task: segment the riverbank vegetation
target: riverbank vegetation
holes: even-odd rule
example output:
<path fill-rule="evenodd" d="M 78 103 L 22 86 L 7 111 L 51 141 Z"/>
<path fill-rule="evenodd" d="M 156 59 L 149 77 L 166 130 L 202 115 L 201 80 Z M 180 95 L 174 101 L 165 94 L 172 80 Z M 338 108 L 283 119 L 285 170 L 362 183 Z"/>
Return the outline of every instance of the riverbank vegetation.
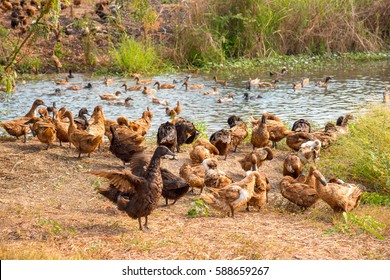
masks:
<path fill-rule="evenodd" d="M 179 69 L 187 72 L 189 68 L 200 68 L 205 71 L 225 67 L 245 67 L 301 61 L 303 65 L 337 59 L 388 59 L 390 40 L 390 9 L 387 0 L 340 0 L 318 1 L 309 0 L 243 1 L 153 1 L 145 0 L 125 1 L 121 0 L 111 1 L 90 0 L 75 6 L 72 1 L 52 0 L 48 1 L 37 1 L 39 10 L 36 15 L 46 15 L 49 8 L 49 16 L 44 16 L 38 25 L 34 20 L 37 16 L 28 17 L 25 24 L 11 28 L 7 9 L 4 13 L 5 17 L 0 22 L 0 38 L 1 70 L 0 75 L 1 83 L 6 83 L 10 65 L 20 73 L 45 73 L 73 69 L 77 71 L 108 73 L 120 75 L 133 72 L 154 73 Z M 59 63 L 53 59 L 53 53 L 57 58 Z"/>
<path fill-rule="evenodd" d="M 328 149 L 323 152 L 319 165 L 327 174 L 331 174 L 338 177 L 347 182 L 354 181 L 364 185 L 368 191 L 389 195 L 390 193 L 390 144 L 390 124 L 388 120 L 390 119 L 390 111 L 387 105 L 379 106 L 368 106 L 359 114 L 355 116 L 355 119 L 350 126 L 348 136 L 340 139 Z M 382 199 L 377 196 L 366 197 L 366 201 L 381 204 L 388 205 L 388 196 Z"/>

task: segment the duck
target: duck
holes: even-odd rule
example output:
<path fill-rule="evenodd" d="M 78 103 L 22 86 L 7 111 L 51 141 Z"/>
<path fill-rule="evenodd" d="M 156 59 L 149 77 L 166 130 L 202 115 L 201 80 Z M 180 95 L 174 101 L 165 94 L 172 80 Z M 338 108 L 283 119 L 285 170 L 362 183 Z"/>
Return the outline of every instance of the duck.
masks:
<path fill-rule="evenodd" d="M 70 85 L 72 86 L 67 87 L 67 90 L 74 90 L 75 91 L 83 89 L 81 87 L 81 86 L 74 85 Z"/>
<path fill-rule="evenodd" d="M 176 88 L 176 85 L 167 83 L 161 84 L 159 83 L 161 82 L 156 81 L 154 85 L 154 86 L 157 85 L 158 90 L 163 89 L 172 89 Z"/>
<path fill-rule="evenodd" d="M 205 171 L 203 167 L 201 165 L 193 166 L 187 163 L 185 163 L 180 167 L 179 171 L 179 175 L 188 183 L 191 188 L 191 192 L 193 193 L 194 192 L 194 188 L 200 189 L 200 194 L 202 193 L 205 186 L 204 179 L 205 175 Z"/>
<path fill-rule="evenodd" d="M 88 123 L 87 117 L 84 115 L 89 115 L 87 108 L 83 107 L 79 110 L 78 115 L 75 119 L 74 117 L 74 121 L 77 127 L 77 129 L 84 130 L 86 130 L 87 129 L 89 124 Z"/>
<path fill-rule="evenodd" d="M 61 110 L 54 110 L 54 116 L 53 121 L 56 128 L 56 136 L 59 141 L 61 147 L 63 142 L 68 143 L 70 148 L 71 144 L 68 133 L 69 125 L 69 123 L 65 122 L 62 121 L 63 114 L 66 112 L 66 108 L 64 107 L 63 107 L 59 109 Z"/>
<path fill-rule="evenodd" d="M 313 134 L 306 132 L 295 132 L 286 136 L 286 145 L 295 151 L 299 151 L 299 148 L 300 150 L 302 144 L 307 142 L 316 140 L 316 139 L 313 135 Z"/>
<path fill-rule="evenodd" d="M 119 91 L 117 91 L 113 94 L 107 94 L 99 95 L 100 99 L 103 100 L 116 100 L 120 98 L 119 95 L 121 95 L 121 92 Z"/>
<path fill-rule="evenodd" d="M 313 135 L 315 139 L 317 139 L 321 141 L 321 147 L 323 148 L 327 148 L 334 143 L 337 139 L 337 131 L 336 127 L 332 122 L 331 124 L 330 122 L 325 125 L 324 129 L 322 129 L 312 132 L 311 135 Z"/>
<path fill-rule="evenodd" d="M 113 125 L 118 135 L 119 142 L 129 142 L 136 145 L 142 145 L 145 139 L 145 137 L 141 135 L 140 134 L 134 127 L 131 127 L 131 123 L 127 118 L 123 116 L 119 116 L 116 120 L 105 120 L 105 134 L 111 142 L 112 137 L 112 133 L 110 127 Z"/>
<path fill-rule="evenodd" d="M 151 101 L 153 102 L 151 103 L 161 104 L 159 105 L 168 106 L 169 104 L 170 103 L 166 100 L 161 101 L 157 98 L 156 97 L 152 97 Z"/>
<path fill-rule="evenodd" d="M 256 184 L 254 188 L 254 191 L 251 198 L 250 199 L 247 203 L 246 211 L 250 211 L 250 206 L 251 206 L 258 209 L 262 209 L 264 205 L 268 202 L 268 193 L 271 189 L 271 185 L 269 180 L 264 172 L 258 172 L 260 176 L 256 177 Z"/>
<path fill-rule="evenodd" d="M 281 119 L 274 115 L 268 112 L 264 113 L 267 118 L 267 128 L 269 132 L 269 138 L 272 142 L 272 147 L 276 149 L 276 143 L 280 141 L 290 134 L 295 133 L 292 131 L 288 130 L 286 126 L 283 123 Z"/>
<path fill-rule="evenodd" d="M 93 87 L 91 83 L 88 83 L 87 85 L 82 88 L 87 89 L 92 89 L 92 87 Z"/>
<path fill-rule="evenodd" d="M 130 162 L 134 155 L 139 153 L 145 150 L 145 147 L 136 144 L 132 141 L 130 141 L 122 136 L 122 140 L 119 136 L 117 131 L 116 130 L 115 125 L 110 125 L 110 131 L 112 135 L 110 141 L 110 147 L 109 149 L 111 153 L 123 162 L 123 166 Z"/>
<path fill-rule="evenodd" d="M 222 103 L 229 102 L 233 100 L 234 96 L 231 92 L 230 94 L 229 92 L 228 97 L 224 98 L 219 98 L 217 99 L 217 103 Z"/>
<path fill-rule="evenodd" d="M 301 90 L 303 87 L 303 85 L 302 80 L 301 82 L 293 83 L 295 82 L 292 83 L 293 87 L 291 87 L 295 90 L 293 91 L 297 90 Z"/>
<path fill-rule="evenodd" d="M 283 197 L 287 199 L 291 202 L 305 209 L 312 207 L 316 203 L 320 200 L 320 198 L 315 189 L 309 185 L 302 182 L 289 176 L 284 176 L 280 183 L 279 182 L 280 191 Z"/>
<path fill-rule="evenodd" d="M 218 168 L 218 161 L 214 158 L 206 158 L 202 163 L 202 165 L 205 170 L 204 182 L 206 187 L 209 188 L 218 188 L 216 189 L 222 188 L 227 185 L 231 183 L 232 181 L 226 174 L 225 172 L 219 169 Z"/>
<path fill-rule="evenodd" d="M 315 189 L 319 197 L 329 205 L 335 213 L 344 212 L 351 212 L 359 206 L 363 193 L 357 186 L 351 184 L 349 185 L 333 183 L 327 183 L 325 179 L 319 170 L 314 167 L 311 167 L 314 169 L 313 174 L 315 178 Z"/>
<path fill-rule="evenodd" d="M 23 142 L 26 143 L 27 139 L 27 134 L 30 130 L 29 126 L 24 123 L 28 121 L 32 118 L 35 117 L 35 111 L 38 107 L 39 106 L 46 106 L 42 100 L 40 99 L 36 99 L 33 103 L 30 109 L 26 114 L 25 116 L 21 117 L 15 119 L 2 122 L 0 122 L 0 126 L 4 128 L 6 132 L 12 136 L 16 137 L 17 140 L 21 136 L 23 136 Z"/>
<path fill-rule="evenodd" d="M 175 114 L 180 114 L 182 112 L 182 108 L 179 100 L 178 99 L 176 107 L 173 108 L 173 110 L 177 113 Z"/>
<path fill-rule="evenodd" d="M 155 150 L 151 159 L 147 165 L 145 153 L 141 152 L 134 156 L 136 159 L 130 171 L 126 170 L 122 171 L 103 170 L 91 172 L 94 175 L 108 179 L 110 184 L 108 186 L 99 188 L 98 192 L 117 205 L 119 210 L 126 212 L 128 216 L 134 219 L 138 219 L 139 230 L 144 231 L 150 231 L 148 224 L 148 217 L 158 205 L 159 200 L 162 194 L 163 187 L 163 183 L 160 166 L 162 157 L 166 155 L 176 156 L 166 147 L 162 146 L 158 146 Z M 141 217 L 145 217 L 145 223 L 142 225 Z"/>
<path fill-rule="evenodd" d="M 291 130 L 297 132 L 305 132 L 310 133 L 311 131 L 311 127 L 310 122 L 304 119 L 298 119 L 298 120 L 294 122 L 292 127 Z"/>
<path fill-rule="evenodd" d="M 336 125 L 336 129 L 338 137 L 339 136 L 346 135 L 348 133 L 349 129 L 349 124 L 348 122 L 354 118 L 352 114 L 349 113 L 344 116 L 340 125 Z"/>
<path fill-rule="evenodd" d="M 267 127 L 267 118 L 265 114 L 263 114 L 261 118 L 261 121 L 250 118 L 250 122 L 252 126 L 252 132 L 251 139 L 250 141 L 253 146 L 253 149 L 257 148 L 261 148 L 268 145 L 270 139 L 270 135 L 269 131 Z"/>
<path fill-rule="evenodd" d="M 265 147 L 263 148 L 257 148 L 252 151 L 248 153 L 242 158 L 238 160 L 241 166 L 244 171 L 257 170 L 259 169 L 266 160 L 272 160 L 274 156 L 272 151 L 269 147 Z"/>
<path fill-rule="evenodd" d="M 310 79 L 308 78 L 303 78 L 302 81 L 302 85 L 308 85 L 310 83 Z"/>
<path fill-rule="evenodd" d="M 172 122 L 175 126 L 177 134 L 177 153 L 181 152 L 180 147 L 181 145 L 185 144 L 189 144 L 193 143 L 197 136 L 199 136 L 200 132 L 198 131 L 193 123 L 183 118 L 175 118 Z"/>
<path fill-rule="evenodd" d="M 103 83 L 107 85 L 110 85 L 114 83 L 114 80 L 111 78 L 104 77 L 104 82 Z"/>
<path fill-rule="evenodd" d="M 280 81 L 277 79 L 272 82 L 273 83 L 267 82 L 260 82 L 258 83 L 258 87 L 267 87 L 274 88 L 278 85 L 276 84 Z"/>
<path fill-rule="evenodd" d="M 214 157 L 213 156 L 213 155 L 210 150 L 209 151 L 206 147 L 200 145 L 192 147 L 192 149 L 189 153 L 190 158 L 193 164 L 198 164 L 202 163 L 205 159 Z M 212 145 L 211 143 L 210 145 Z"/>
<path fill-rule="evenodd" d="M 319 81 L 315 83 L 315 86 L 321 87 L 325 87 L 323 88 L 327 89 L 329 80 L 333 79 L 331 78 L 333 77 L 328 76 L 326 77 L 325 77 L 324 81 Z"/>
<path fill-rule="evenodd" d="M 199 84 L 191 85 L 189 86 L 187 81 L 185 81 L 182 86 L 185 85 L 185 90 L 188 91 L 188 89 L 192 90 L 197 89 L 201 89 L 205 86 L 203 84 Z"/>
<path fill-rule="evenodd" d="M 69 119 L 69 127 L 68 131 L 69 139 L 74 146 L 75 146 L 79 153 L 78 158 L 81 158 L 81 153 L 87 153 L 90 158 L 90 153 L 91 153 L 97 149 L 101 143 L 103 137 L 92 135 L 88 131 L 84 130 L 80 130 L 77 128 L 73 118 L 73 114 L 69 111 L 66 111 L 62 117 Z"/>
<path fill-rule="evenodd" d="M 69 83 L 68 77 L 67 77 L 63 80 L 57 80 L 54 82 L 58 85 L 64 85 Z"/>
<path fill-rule="evenodd" d="M 177 149 L 177 134 L 176 130 L 175 125 L 170 122 L 165 122 L 159 126 L 157 134 L 157 144 L 161 146 L 165 146 L 167 147 L 173 152 L 176 147 Z"/>
<path fill-rule="evenodd" d="M 54 124 L 50 121 L 48 120 L 44 120 L 41 118 L 37 117 L 33 117 L 28 121 L 24 123 L 27 124 L 33 124 L 32 129 L 40 142 L 46 144 L 47 144 L 46 150 L 48 150 L 50 145 L 56 140 L 56 128 Z"/>
<path fill-rule="evenodd" d="M 244 94 L 244 99 L 248 101 L 248 100 L 252 100 L 256 99 L 263 98 L 260 94 L 256 95 L 249 95 L 248 91 L 247 93 L 246 91 Z"/>
<path fill-rule="evenodd" d="M 246 177 L 240 181 L 232 183 L 228 185 L 223 188 L 217 189 L 208 189 L 211 191 L 208 193 L 201 194 L 201 198 L 209 205 L 214 208 L 222 212 L 230 214 L 231 217 L 234 217 L 234 211 L 240 207 L 244 205 L 250 200 L 253 195 L 254 191 L 259 175 L 258 171 L 248 171 Z"/>
<path fill-rule="evenodd" d="M 160 168 L 162 177 L 163 183 L 162 195 L 166 202 L 166 206 L 168 206 L 168 203 L 169 199 L 174 200 L 172 204 L 170 205 L 174 205 L 177 201 L 179 199 L 185 195 L 189 190 L 190 186 L 189 182 L 188 184 L 184 179 L 175 175 L 167 169 L 165 168 Z"/>
<path fill-rule="evenodd" d="M 67 77 L 67 78 L 72 79 L 70 78 L 74 78 L 74 74 L 73 76 L 72 71 L 71 68 L 68 73 L 69 73 Z"/>
<path fill-rule="evenodd" d="M 133 98 L 129 97 L 128 97 L 123 101 L 108 101 L 107 104 L 111 105 L 122 106 L 126 106 L 128 107 L 132 105 L 131 101 L 133 101 Z"/>
<path fill-rule="evenodd" d="M 232 140 L 232 145 L 234 148 L 233 152 L 236 152 L 237 150 L 238 145 L 240 145 L 248 135 L 249 134 L 249 130 L 246 124 L 240 117 L 233 115 L 229 117 L 227 121 L 230 127 L 230 131 Z"/>
<path fill-rule="evenodd" d="M 144 94 L 152 94 L 156 93 L 156 90 L 154 89 L 148 89 L 147 85 L 146 87 L 145 85 L 144 88 L 142 92 Z"/>
<path fill-rule="evenodd" d="M 213 79 L 217 85 L 218 84 L 219 84 L 225 87 L 227 85 L 227 81 L 225 80 L 218 80 L 216 76 L 214 76 Z"/>
<path fill-rule="evenodd" d="M 229 130 L 221 129 L 212 134 L 209 139 L 209 142 L 215 146 L 218 150 L 219 151 L 219 155 L 224 156 L 225 161 L 231 148 L 232 144 L 232 139 L 231 134 Z"/>
<path fill-rule="evenodd" d="M 295 179 L 299 177 L 302 173 L 303 167 L 303 165 L 300 159 L 297 155 L 293 154 L 290 154 L 286 156 L 286 157 L 283 164 L 283 176 L 289 176 Z"/>
<path fill-rule="evenodd" d="M 249 78 L 248 82 L 247 83 L 247 89 L 249 90 L 254 87 L 259 86 L 257 85 L 261 82 L 260 81 L 258 78 L 254 79 Z"/>
<path fill-rule="evenodd" d="M 88 126 L 87 131 L 91 134 L 96 136 L 100 136 L 102 138 L 102 142 L 105 132 L 105 117 L 101 105 L 99 105 L 95 107 L 90 119 L 88 122 Z"/>
<path fill-rule="evenodd" d="M 137 85 L 145 85 L 150 84 L 152 83 L 152 79 L 142 80 L 141 81 L 139 77 L 135 77 L 134 80 L 135 80 Z"/>
<path fill-rule="evenodd" d="M 218 94 L 219 93 L 216 87 L 212 87 L 213 91 L 203 92 L 203 95 L 209 95 Z"/>
<path fill-rule="evenodd" d="M 125 91 L 136 91 L 141 90 L 141 87 L 143 86 L 134 86 L 128 87 L 126 83 L 125 83 L 120 87 L 125 87 Z"/>
<path fill-rule="evenodd" d="M 174 118 L 176 115 L 177 114 L 175 110 L 173 109 L 168 108 L 170 107 L 166 107 L 166 110 L 165 108 L 166 115 L 171 116 L 169 117 Z"/>
<path fill-rule="evenodd" d="M 286 67 L 283 67 L 281 71 L 282 72 L 272 71 L 274 72 L 269 72 L 270 76 L 281 76 L 285 75 L 287 71 Z"/>
<path fill-rule="evenodd" d="M 321 147 L 321 141 L 319 140 L 315 140 L 313 141 L 308 141 L 302 144 L 297 154 L 303 164 L 306 164 L 311 161 L 316 162 L 319 160 L 319 155 Z"/>
<path fill-rule="evenodd" d="M 199 146 L 203 146 L 208 149 L 211 153 L 215 155 L 219 155 L 219 150 L 212 144 L 211 144 L 209 140 L 205 138 L 199 138 L 194 142 L 193 147 Z"/>
<path fill-rule="evenodd" d="M 142 114 L 141 118 L 136 119 L 134 123 L 138 126 L 140 127 L 140 132 L 143 137 L 149 130 L 151 125 L 152 116 L 153 117 L 154 115 L 152 111 L 151 111 L 149 107 L 147 107 L 147 108 Z M 138 129 L 137 130 L 138 132 Z"/>

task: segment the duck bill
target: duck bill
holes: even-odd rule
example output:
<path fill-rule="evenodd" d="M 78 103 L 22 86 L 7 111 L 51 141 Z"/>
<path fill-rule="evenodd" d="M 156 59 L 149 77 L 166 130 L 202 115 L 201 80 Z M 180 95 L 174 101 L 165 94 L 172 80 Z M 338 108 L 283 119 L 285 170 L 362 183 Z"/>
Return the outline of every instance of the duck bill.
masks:
<path fill-rule="evenodd" d="M 176 154 L 170 151 L 169 152 L 168 150 L 167 155 L 170 155 L 174 157 L 176 156 Z"/>

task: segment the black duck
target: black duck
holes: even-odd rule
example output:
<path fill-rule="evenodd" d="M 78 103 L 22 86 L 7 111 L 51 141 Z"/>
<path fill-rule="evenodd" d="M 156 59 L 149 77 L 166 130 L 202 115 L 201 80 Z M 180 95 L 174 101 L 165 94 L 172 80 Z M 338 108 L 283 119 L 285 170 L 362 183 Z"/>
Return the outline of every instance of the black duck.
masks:
<path fill-rule="evenodd" d="M 133 156 L 131 164 L 131 171 L 114 171 L 104 170 L 91 172 L 95 175 L 109 179 L 110 186 L 98 189 L 98 192 L 117 205 L 119 210 L 126 212 L 128 216 L 134 219 L 138 219 L 139 229 L 143 231 L 148 231 L 148 217 L 158 205 L 158 201 L 162 194 L 163 184 L 160 168 L 161 156 L 168 155 L 176 156 L 167 147 L 159 146 L 156 149 L 146 169 L 144 168 L 147 161 L 144 153 L 140 152 Z M 141 218 L 145 216 L 145 223 L 142 227 Z"/>

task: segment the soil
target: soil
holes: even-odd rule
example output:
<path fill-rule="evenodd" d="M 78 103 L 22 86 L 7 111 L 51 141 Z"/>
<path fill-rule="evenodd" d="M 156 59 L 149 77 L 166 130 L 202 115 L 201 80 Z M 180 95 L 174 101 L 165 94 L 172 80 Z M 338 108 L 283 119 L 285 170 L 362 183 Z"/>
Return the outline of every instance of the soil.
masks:
<path fill-rule="evenodd" d="M 247 212 L 244 208 L 237 210 L 234 219 L 210 208 L 209 216 L 190 217 L 187 213 L 193 206 L 194 198 L 198 197 L 198 189 L 195 195 L 189 193 L 172 206 L 164 207 L 165 201 L 161 197 L 160 206 L 149 217 L 150 234 L 139 231 L 137 220 L 133 220 L 96 192 L 96 188 L 107 182 L 89 174 L 91 170 L 110 169 L 123 170 L 122 163 L 109 152 L 107 142 L 103 151 L 92 153 L 90 158 L 84 156 L 79 160 L 75 148 L 61 147 L 57 143 L 48 150 L 37 139 L 30 139 L 25 143 L 10 137 L 2 137 L 0 141 L 0 255 L 2 259 L 272 259 L 390 259 L 390 233 L 388 228 L 382 233 L 387 240 L 381 241 L 373 235 L 358 232 L 325 234 L 331 233 L 338 218 L 327 205 L 320 203 L 314 208 L 303 212 L 280 196 L 278 184 L 282 177 L 282 162 L 288 151 L 275 150 L 275 158 L 262 166 L 260 171 L 265 172 L 272 184 L 270 200 L 266 208 Z M 219 157 L 220 168 L 235 180 L 241 180 L 245 174 L 236 160 L 252 149 L 246 142 L 237 153 L 231 153 L 226 161 Z M 177 175 L 180 167 L 184 162 L 190 162 L 188 152 L 191 146 L 184 145 L 176 160 L 164 159 L 161 164 Z M 147 153 L 151 155 L 156 145 L 149 143 Z M 365 205 L 355 211 L 364 211 Z"/>

